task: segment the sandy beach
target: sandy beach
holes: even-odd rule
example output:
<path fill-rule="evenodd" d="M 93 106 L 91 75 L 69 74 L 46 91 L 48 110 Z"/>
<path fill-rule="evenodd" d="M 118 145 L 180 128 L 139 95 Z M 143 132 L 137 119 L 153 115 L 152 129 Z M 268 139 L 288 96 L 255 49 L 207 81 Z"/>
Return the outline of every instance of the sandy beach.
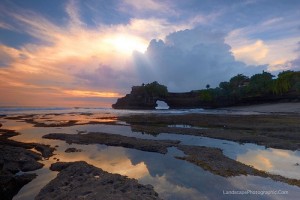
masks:
<path fill-rule="evenodd" d="M 268 113 L 300 113 L 300 102 L 297 102 L 293 103 L 274 103 L 264 104 L 245 106 L 239 106 L 223 108 L 224 110 L 239 111 L 261 112 Z"/>

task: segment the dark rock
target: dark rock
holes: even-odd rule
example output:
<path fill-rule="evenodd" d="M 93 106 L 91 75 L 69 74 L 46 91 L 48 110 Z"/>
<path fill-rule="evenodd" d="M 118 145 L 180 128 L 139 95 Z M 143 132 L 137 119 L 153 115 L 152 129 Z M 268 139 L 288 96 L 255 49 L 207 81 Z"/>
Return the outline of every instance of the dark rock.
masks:
<path fill-rule="evenodd" d="M 13 130 L 0 129 L 0 198 L 5 200 L 6 199 L 12 199 L 15 194 L 26 184 L 35 178 L 37 174 L 27 174 L 27 173 L 19 175 L 15 174 L 21 171 L 26 172 L 36 170 L 42 168 L 43 164 L 37 162 L 42 159 L 42 156 L 37 153 L 30 150 L 30 149 L 35 148 L 42 152 L 43 156 L 48 156 L 51 154 L 47 151 L 52 148 L 48 147 L 50 146 L 40 144 L 32 143 L 25 143 L 14 141 L 7 138 L 20 134 Z"/>
<path fill-rule="evenodd" d="M 0 132 L 1 138 L 5 138 L 5 139 L 15 136 L 20 134 L 16 132 L 17 131 L 6 129 L 0 129 Z"/>
<path fill-rule="evenodd" d="M 162 133 L 164 133 L 203 136 L 213 138 L 233 141 L 241 143 L 253 143 L 279 149 L 286 149 L 295 151 L 300 149 L 300 125 L 300 118 L 298 114 L 286 115 L 259 115 L 211 114 L 182 114 L 174 115 L 145 114 L 141 115 L 134 115 L 122 116 L 117 119 L 131 125 L 132 131 L 155 135 Z M 188 128 L 176 127 L 176 124 L 187 124 L 192 127 Z"/>
<path fill-rule="evenodd" d="M 35 144 L 35 149 L 40 152 L 41 152 L 42 156 L 46 158 L 48 158 L 52 156 L 55 149 L 56 148 L 54 148 L 49 145 L 39 144 Z"/>
<path fill-rule="evenodd" d="M 36 174 L 30 174 L 14 175 L 10 173 L 1 171 L 0 174 L 0 196 L 2 200 L 10 200 L 12 199 L 14 195 L 16 195 L 21 188 L 26 184 L 33 180 L 36 176 Z"/>
<path fill-rule="evenodd" d="M 24 148 L 26 149 L 30 149 L 34 148 L 41 153 L 44 158 L 48 158 L 52 156 L 55 149 L 56 148 L 51 147 L 48 145 L 33 143 L 24 143 L 12 140 L 7 139 L 9 138 L 20 134 L 13 130 L 4 129 L 0 129 L 0 145 L 7 145 L 11 146 Z"/>
<path fill-rule="evenodd" d="M 86 163 L 87 162 L 79 161 L 81 162 L 67 163 L 56 163 L 51 165 L 51 169 L 54 170 L 60 171 L 56 178 L 48 183 L 40 192 L 36 197 L 36 200 L 61 199 L 84 199 L 89 200 L 106 199 L 115 200 L 124 199 L 122 200 L 131 199 L 160 199 L 157 194 L 150 185 L 145 186 L 140 184 L 134 179 L 130 179 L 124 176 L 109 173 Z"/>
<path fill-rule="evenodd" d="M 248 96 L 237 98 L 234 95 L 232 96 L 221 95 L 216 98 L 212 98 L 208 100 L 201 98 L 201 92 L 204 93 L 209 90 L 194 90 L 189 92 L 177 93 L 166 92 L 166 94 L 162 95 L 154 95 L 146 89 L 147 86 L 143 85 L 141 86 L 133 86 L 131 92 L 125 96 L 121 98 L 117 99 L 116 103 L 112 105 L 112 108 L 117 109 L 154 109 L 157 105 L 156 101 L 163 101 L 167 103 L 170 109 L 200 108 L 216 108 L 232 106 L 245 105 L 250 105 L 266 103 L 285 102 L 299 102 L 300 100 L 299 93 L 289 93 L 281 95 L 277 95 L 272 93 L 261 94 L 253 96 Z"/>
<path fill-rule="evenodd" d="M 169 147 L 176 146 L 180 141 L 168 140 L 158 140 L 140 139 L 133 137 L 127 137 L 125 136 L 112 134 L 96 132 L 91 132 L 93 133 L 88 133 L 83 135 L 73 134 L 53 133 L 43 136 L 43 138 L 52 139 L 56 139 L 63 140 L 70 144 L 74 143 L 79 144 L 104 144 L 110 146 L 118 146 L 122 147 L 135 149 L 144 151 L 161 153 L 163 154 L 167 153 L 167 148 Z"/>
<path fill-rule="evenodd" d="M 150 94 L 147 91 L 144 86 L 133 86 L 132 89 L 131 93 L 123 97 L 118 99 L 116 103 L 111 106 L 115 109 L 154 109 L 157 105 L 156 101 L 162 101 L 166 102 L 171 109 L 178 108 L 189 108 L 206 107 L 204 104 L 200 105 L 199 97 L 198 93 L 191 91 L 193 92 L 179 93 L 172 93 L 168 92 L 166 95 L 160 96 L 154 96 Z"/>
<path fill-rule="evenodd" d="M 0 163 L 3 163 L 2 170 L 7 171 L 14 173 L 21 171 L 32 171 L 40 168 L 44 165 L 36 161 L 41 160 L 41 156 L 38 154 L 29 150 L 20 147 L 16 147 L 5 145 L 0 145 Z"/>
<path fill-rule="evenodd" d="M 80 149 L 73 148 L 69 148 L 65 150 L 66 153 L 79 152 L 83 151 Z"/>
<path fill-rule="evenodd" d="M 185 160 L 198 166 L 199 166 L 205 170 L 210 171 L 211 173 L 225 177 L 237 176 L 242 175 L 248 175 L 259 176 L 274 179 L 272 180 L 283 182 L 300 187 L 300 180 L 287 178 L 279 175 L 274 175 L 254 168 L 234 160 L 227 157 L 223 154 L 221 149 L 201 146 L 196 146 L 178 145 L 178 149 L 182 150 L 186 155 L 182 157 L 175 157 L 179 159 Z"/>

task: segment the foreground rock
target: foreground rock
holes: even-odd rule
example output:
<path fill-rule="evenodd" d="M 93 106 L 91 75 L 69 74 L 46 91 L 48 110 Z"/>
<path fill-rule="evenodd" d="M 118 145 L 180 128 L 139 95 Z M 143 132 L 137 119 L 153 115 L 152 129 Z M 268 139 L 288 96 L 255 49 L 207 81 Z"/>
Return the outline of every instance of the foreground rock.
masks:
<path fill-rule="evenodd" d="M 70 199 L 84 199 L 88 200 L 107 199 L 113 200 L 142 199 L 148 200 L 155 199 L 160 199 L 151 185 L 142 185 L 137 182 L 137 180 L 128 178 L 117 174 L 112 174 L 81 161 L 82 162 L 64 163 L 56 163 L 51 165 L 51 170 L 60 171 L 56 178 L 43 188 L 36 197 L 35 200 Z"/>
<path fill-rule="evenodd" d="M 49 154 L 47 147 L 39 144 L 17 142 L 7 138 L 14 136 L 19 134 L 12 130 L 0 129 L 0 196 L 2 200 L 8 199 L 12 199 L 14 195 L 16 195 L 21 188 L 36 177 L 36 174 L 22 173 L 35 170 L 42 168 L 44 165 L 38 162 L 43 157 L 39 154 L 28 149 L 36 148 L 40 148 L 41 153 L 42 151 L 45 155 Z"/>
<path fill-rule="evenodd" d="M 159 140 L 141 139 L 119 135 L 97 132 L 93 132 L 85 134 L 73 134 L 53 133 L 43 136 L 43 138 L 52 139 L 64 140 L 68 143 L 85 144 L 102 144 L 110 146 L 116 146 L 135 149 L 150 152 L 155 152 L 164 154 L 167 153 L 167 148 L 178 145 L 180 141 L 166 140 Z"/>
<path fill-rule="evenodd" d="M 24 172 L 32 171 L 43 167 L 43 164 L 36 161 L 41 160 L 41 156 L 38 154 L 29 150 L 19 147 L 15 147 L 8 145 L 0 145 L 0 193 L 1 199 L 12 199 L 13 196 L 16 195 L 21 188 L 36 177 L 36 174 L 24 174 L 18 175 L 17 173 L 21 171 Z"/>
<path fill-rule="evenodd" d="M 20 147 L 26 149 L 34 149 L 40 152 L 43 158 L 48 158 L 52 156 L 55 149 L 49 145 L 34 143 L 24 143 L 12 140 L 9 139 L 9 138 L 20 134 L 13 130 L 4 129 L 0 129 L 0 145 L 6 145 L 16 147 Z"/>
<path fill-rule="evenodd" d="M 14 175 L 10 173 L 6 172 L 5 172 L 1 170 L 0 175 L 0 195 L 2 200 L 10 200 L 14 197 L 13 196 L 17 194 L 22 187 L 31 181 L 36 177 L 36 174 L 32 174 Z"/>
<path fill-rule="evenodd" d="M 274 179 L 272 180 L 283 182 L 300 187 L 300 180 L 286 178 L 282 176 L 278 175 L 274 175 L 261 171 L 249 166 L 239 162 L 231 159 L 225 156 L 220 149 L 200 146 L 193 146 L 179 145 L 177 148 L 181 150 L 187 155 L 182 157 L 176 157 L 176 158 L 188 161 L 200 167 L 213 173 L 214 174 L 226 177 L 242 175 L 251 175 L 264 177 Z"/>
<path fill-rule="evenodd" d="M 68 148 L 64 151 L 67 153 L 79 152 L 83 152 L 82 151 L 81 149 L 73 148 Z"/>
<path fill-rule="evenodd" d="M 51 115 L 59 116 L 65 114 L 46 114 L 42 117 L 39 116 L 41 115 L 36 114 L 32 114 L 30 115 L 23 115 L 11 116 L 5 117 L 5 119 L 12 120 L 16 120 L 25 122 L 31 124 L 35 127 L 69 127 L 77 125 L 98 124 L 115 124 L 116 120 L 116 116 L 91 118 L 90 120 L 84 121 L 76 120 L 72 119 L 68 120 L 57 120 Z M 94 114 L 88 113 L 82 113 L 80 115 L 87 116 L 91 116 Z M 48 118 L 47 115 L 48 115 L 52 116 Z"/>

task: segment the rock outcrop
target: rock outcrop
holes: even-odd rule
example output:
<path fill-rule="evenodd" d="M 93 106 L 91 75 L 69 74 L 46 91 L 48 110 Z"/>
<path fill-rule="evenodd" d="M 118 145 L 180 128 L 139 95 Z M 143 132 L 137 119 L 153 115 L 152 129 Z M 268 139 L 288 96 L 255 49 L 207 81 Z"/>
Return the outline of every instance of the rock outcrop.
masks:
<path fill-rule="evenodd" d="M 43 156 L 45 158 L 52 155 L 53 149 L 46 145 L 33 143 L 24 143 L 16 141 L 10 140 L 9 138 L 20 134 L 13 130 L 4 129 L 0 129 L 0 195 L 1 199 L 5 200 L 12 199 L 24 185 L 33 180 L 37 175 L 34 173 L 27 173 L 27 172 L 36 170 L 42 168 L 43 164 L 37 161 L 41 161 Z M 30 150 L 34 148 L 42 154 L 42 155 Z"/>
<path fill-rule="evenodd" d="M 157 105 L 157 101 L 163 101 L 168 104 L 170 109 L 178 109 L 201 108 L 206 108 L 206 109 L 232 106 L 249 105 L 267 103 L 290 102 L 300 102 L 300 96 L 296 93 L 291 92 L 279 95 L 273 94 L 262 94 L 255 96 L 245 96 L 237 97 L 233 95 L 222 95 L 216 96 L 213 90 L 197 90 L 189 92 L 180 93 L 176 93 L 166 92 L 162 94 L 149 92 L 149 90 L 147 90 L 147 86 L 143 85 L 141 86 L 133 86 L 130 93 L 123 97 L 118 99 L 116 103 L 111 106 L 115 109 L 137 109 L 150 110 L 155 109 Z"/>
<path fill-rule="evenodd" d="M 191 92 L 181 93 L 173 93 L 167 92 L 166 94 L 162 95 L 152 94 L 147 91 L 145 87 L 146 86 L 133 86 L 130 94 L 118 99 L 116 103 L 111 106 L 115 109 L 154 109 L 157 105 L 157 101 L 162 101 L 166 102 L 171 109 L 180 108 L 194 108 L 198 107 L 201 103 L 197 93 L 192 91 Z"/>
<path fill-rule="evenodd" d="M 37 200 L 68 199 L 82 199 L 91 200 L 104 199 L 117 200 L 121 199 L 125 200 L 130 199 L 134 199 L 159 200 L 158 194 L 154 191 L 153 186 L 139 184 L 137 180 L 128 178 L 117 174 L 113 174 L 106 172 L 101 169 L 88 164 L 82 161 L 81 162 L 65 163 L 56 163 L 51 165 L 51 170 L 60 171 L 60 172 L 55 179 L 49 182 L 40 192 L 35 199 Z"/>

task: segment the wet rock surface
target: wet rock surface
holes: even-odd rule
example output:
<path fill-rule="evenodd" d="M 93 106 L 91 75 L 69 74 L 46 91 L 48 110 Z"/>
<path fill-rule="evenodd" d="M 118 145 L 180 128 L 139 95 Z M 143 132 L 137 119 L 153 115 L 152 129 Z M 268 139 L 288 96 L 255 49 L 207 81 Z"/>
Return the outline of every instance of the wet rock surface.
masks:
<path fill-rule="evenodd" d="M 72 134 L 54 133 L 48 134 L 43 136 L 43 138 L 52 139 L 64 140 L 68 143 L 85 144 L 102 144 L 110 146 L 118 146 L 127 148 L 131 148 L 144 151 L 161 153 L 163 154 L 167 153 L 167 148 L 169 147 L 176 146 L 180 141 L 168 140 L 156 140 L 144 139 L 140 139 L 133 137 L 128 137 L 120 135 L 116 135 L 112 134 L 96 132 L 92 132 L 83 135 L 79 134 Z"/>
<path fill-rule="evenodd" d="M 0 163 L 2 166 L 2 170 L 7 171 L 9 171 L 13 173 L 16 173 L 20 171 L 26 172 L 28 171 L 32 171 L 40 168 L 44 165 L 36 161 L 43 159 L 42 158 L 39 154 L 38 154 L 29 150 L 19 147 L 15 147 L 7 145 L 0 145 Z"/>
<path fill-rule="evenodd" d="M 138 183 L 137 180 L 128 178 L 117 174 L 112 174 L 81 161 L 80 162 L 66 163 L 56 163 L 51 165 L 51 170 L 60 171 L 56 178 L 48 183 L 35 198 L 36 200 L 69 199 L 84 199 L 88 200 L 107 199 L 113 200 L 140 199 L 152 200 L 153 199 L 160 199 L 151 185 L 143 185 Z"/>
<path fill-rule="evenodd" d="M 0 196 L 2 200 L 8 200 L 12 199 L 14 195 L 16 195 L 21 188 L 28 183 L 33 180 L 36 176 L 36 174 L 29 174 L 15 175 L 9 172 L 1 170 L 0 173 Z"/>
<path fill-rule="evenodd" d="M 223 154 L 221 149 L 199 146 L 193 146 L 179 145 L 177 148 L 181 150 L 187 155 L 182 157 L 175 157 L 179 159 L 185 160 L 213 173 L 214 174 L 226 177 L 244 175 L 251 175 L 264 177 L 274 179 L 272 180 L 283 182 L 300 187 L 300 180 L 295 179 L 291 179 L 283 177 L 284 176 L 270 174 L 239 162 L 234 160 L 227 157 Z"/>
<path fill-rule="evenodd" d="M 4 129 L 0 129 L 0 199 L 12 199 L 14 195 L 16 195 L 21 188 L 36 177 L 36 174 L 28 173 L 23 173 L 26 172 L 33 171 L 42 168 L 44 164 L 37 162 L 43 159 L 41 157 L 47 158 L 52 155 L 54 149 L 47 145 L 32 143 L 24 143 L 11 140 L 9 138 L 20 134 L 13 130 Z M 42 154 L 42 155 L 39 154 L 30 150 L 34 148 Z"/>
<path fill-rule="evenodd" d="M 269 115 L 265 114 L 257 115 L 210 114 L 196 114 L 174 115 L 170 116 L 166 115 L 159 115 L 152 114 L 148 115 L 136 115 L 119 117 L 119 120 L 124 121 L 132 126 L 133 131 L 145 133 L 153 135 L 157 135 L 161 133 L 167 133 L 189 135 L 203 136 L 212 138 L 228 140 L 244 143 L 253 143 L 279 149 L 300 150 L 300 115 L 296 114 L 284 115 L 285 114 L 277 115 Z M 190 128 L 168 127 L 175 124 L 184 124 L 190 126 Z"/>
<path fill-rule="evenodd" d="M 5 145 L 27 149 L 34 149 L 40 152 L 44 158 L 48 158 L 52 156 L 55 149 L 49 145 L 34 143 L 25 143 L 12 140 L 9 139 L 9 138 L 20 134 L 13 130 L 4 129 L 0 129 L 0 145 Z"/>
<path fill-rule="evenodd" d="M 67 153 L 79 152 L 83 151 L 80 149 L 72 148 L 68 148 L 64 151 Z"/>
<path fill-rule="evenodd" d="M 20 189 L 26 184 L 35 178 L 37 176 L 34 174 L 16 174 L 19 172 L 26 172 L 35 170 L 43 167 L 43 165 L 37 161 L 43 158 L 38 154 L 27 149 L 33 148 L 30 144 L 22 143 L 10 140 L 7 138 L 18 135 L 18 133 L 12 130 L 0 129 L 0 198 L 5 200 L 8 199 L 12 199 L 15 194 L 17 194 Z"/>

